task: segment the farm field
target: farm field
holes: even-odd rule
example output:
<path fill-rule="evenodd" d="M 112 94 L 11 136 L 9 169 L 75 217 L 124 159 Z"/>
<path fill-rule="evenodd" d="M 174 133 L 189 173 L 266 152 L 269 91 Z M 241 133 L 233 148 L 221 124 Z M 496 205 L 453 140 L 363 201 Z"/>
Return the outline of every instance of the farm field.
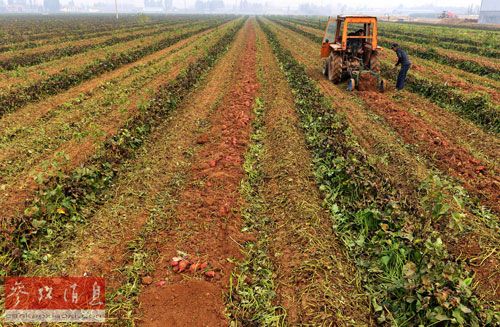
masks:
<path fill-rule="evenodd" d="M 326 17 L 201 15 L 126 16 L 116 20 L 111 16 L 0 17 L 0 272 L 0 276 L 93 276 L 106 278 L 106 312 L 108 325 L 131 326 L 499 326 L 500 322 L 500 138 L 500 30 L 488 30 L 380 22 L 381 71 L 389 86 L 385 92 L 363 91 L 347 92 L 345 84 L 335 85 L 323 76 L 320 51 Z M 396 41 L 409 53 L 413 64 L 404 91 L 394 91 L 396 54 L 386 47 Z"/>

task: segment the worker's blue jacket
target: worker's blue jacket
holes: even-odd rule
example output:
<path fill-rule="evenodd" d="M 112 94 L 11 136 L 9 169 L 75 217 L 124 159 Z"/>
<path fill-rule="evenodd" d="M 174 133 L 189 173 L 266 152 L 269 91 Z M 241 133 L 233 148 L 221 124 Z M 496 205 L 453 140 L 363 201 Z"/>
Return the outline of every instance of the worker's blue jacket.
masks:
<path fill-rule="evenodd" d="M 398 48 L 397 47 L 396 52 L 398 58 L 398 62 L 395 64 L 398 65 L 400 64 L 404 66 L 407 65 L 411 65 L 411 63 L 408 56 L 406 52 L 400 48 Z"/>

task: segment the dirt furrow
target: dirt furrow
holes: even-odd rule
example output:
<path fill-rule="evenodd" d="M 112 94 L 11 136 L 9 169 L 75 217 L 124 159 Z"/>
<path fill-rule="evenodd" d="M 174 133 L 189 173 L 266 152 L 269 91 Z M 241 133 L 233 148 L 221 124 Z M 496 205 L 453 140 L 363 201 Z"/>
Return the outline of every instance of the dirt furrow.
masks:
<path fill-rule="evenodd" d="M 491 167 L 498 166 L 500 159 L 498 155 L 500 152 L 500 141 L 497 135 L 486 132 L 474 123 L 467 120 L 463 119 L 449 111 L 441 108 L 420 96 L 410 92 L 404 91 L 396 96 L 391 97 L 393 101 L 398 103 L 407 108 L 416 116 L 425 121 L 428 125 L 433 126 L 442 133 L 448 139 L 467 150 L 475 157 L 485 162 L 486 165 Z"/>
<path fill-rule="evenodd" d="M 232 85 L 213 115 L 209 120 L 211 127 L 198 141 L 202 145 L 196 154 L 188 175 L 185 189 L 181 192 L 176 210 L 179 225 L 174 229 L 162 234 L 161 238 L 168 241 L 158 245 L 161 259 L 157 263 L 154 276 L 155 280 L 163 280 L 167 283 L 161 287 L 153 286 L 146 288 L 140 297 L 141 306 L 142 326 L 181 326 L 185 325 L 204 326 L 215 326 L 228 325 L 224 316 L 223 291 L 228 287 L 230 271 L 233 265 L 228 259 L 240 256 L 239 248 L 241 219 L 235 209 L 239 204 L 239 183 L 243 176 L 242 162 L 250 131 L 250 117 L 255 95 L 257 91 L 255 30 L 252 22 L 248 22 L 245 28 L 245 49 L 239 55 Z M 178 250 L 207 261 L 214 274 L 205 279 L 189 278 L 187 273 L 175 274 L 168 268 L 171 258 L 179 255 Z"/>
<path fill-rule="evenodd" d="M 8 142 L 0 142 L 0 166 L 4 166 L 7 159 L 13 169 L 8 169 L 9 173 L 15 173 L 22 168 L 21 160 L 25 160 L 28 164 L 33 165 L 40 161 L 40 156 L 47 156 L 49 150 L 54 150 L 60 144 L 78 134 L 85 135 L 101 126 L 108 127 L 115 125 L 127 117 L 124 111 L 127 107 L 135 107 L 138 101 L 147 99 L 147 90 L 154 89 L 154 86 L 166 79 L 176 76 L 179 71 L 200 56 L 203 49 L 217 39 L 218 32 L 212 35 L 212 41 L 206 36 L 201 35 L 187 40 L 165 52 L 152 57 L 136 69 L 128 70 L 126 74 L 96 89 L 87 99 L 79 101 L 79 104 L 68 106 L 46 108 L 51 111 L 43 121 L 43 129 L 32 129 L 28 123 L 23 125 L 21 121 L 18 126 L 9 126 L 10 135 L 6 136 Z M 111 116 L 115 115 L 113 124 L 109 125 L 101 123 L 103 115 L 109 115 L 103 120 L 110 120 Z M 0 179 L 5 178 L 4 174 L 0 174 Z M 16 131 L 16 127 L 22 129 Z M 76 137 L 83 141 L 81 137 Z"/>
<path fill-rule="evenodd" d="M 12 66 L 7 63 L 13 61 L 24 67 L 31 66 L 66 57 L 81 53 L 99 47 L 101 48 L 122 42 L 143 37 L 149 37 L 159 33 L 176 29 L 182 29 L 188 22 L 177 24 L 165 24 L 158 26 L 147 27 L 135 30 L 127 30 L 104 36 L 99 36 L 95 38 L 91 38 L 68 41 L 54 42 L 38 47 L 21 50 L 16 50 L 0 53 L 0 66 L 7 70 L 12 70 L 20 67 L 12 63 Z M 31 59 L 30 63 L 23 62 L 23 57 Z"/>
<path fill-rule="evenodd" d="M 66 91 L 43 100 L 35 104 L 30 104 L 11 113 L 6 114 L 0 118 L 0 138 L 10 139 L 14 138 L 20 129 L 23 129 L 37 123 L 37 120 L 43 117 L 55 108 L 69 102 L 79 99 L 79 95 L 92 96 L 94 91 L 115 79 L 125 77 L 129 74 L 133 74 L 133 69 L 138 69 L 150 62 L 158 60 L 172 52 L 180 49 L 191 43 L 198 38 L 213 32 L 213 29 L 201 33 L 181 41 L 169 47 L 149 55 L 135 62 L 123 66 L 117 69 L 85 82 Z M 227 23 L 218 28 L 220 28 L 231 23 Z"/>
<path fill-rule="evenodd" d="M 24 86 L 32 85 L 35 81 L 42 81 L 53 75 L 66 71 L 75 71 L 92 62 L 103 58 L 110 53 L 119 53 L 130 49 L 134 49 L 149 45 L 167 35 L 175 35 L 181 32 L 190 30 L 190 26 L 178 31 L 159 32 L 155 35 L 141 37 L 141 38 L 108 46 L 106 47 L 93 49 L 84 53 L 80 53 L 75 55 L 41 63 L 34 66 L 21 68 L 17 71 L 6 72 L 1 74 L 2 78 L 0 81 L 0 94 L 6 94 L 10 91 L 20 89 Z"/>
<path fill-rule="evenodd" d="M 7 89 L 4 93 L 0 95 L 2 105 L 0 106 L 1 114 L 3 114 L 14 111 L 30 103 L 34 103 L 69 89 L 83 82 L 118 68 L 124 65 L 140 59 L 149 54 L 151 54 L 176 43 L 183 39 L 209 29 L 223 22 L 216 22 L 216 23 L 201 25 L 201 27 L 196 26 L 187 28 L 187 33 L 167 33 L 167 37 L 147 38 L 141 42 L 147 44 L 144 46 L 133 47 L 125 51 L 110 55 L 107 55 L 91 62 L 81 67 L 76 63 L 79 69 L 65 69 L 59 73 L 48 77 L 41 81 L 34 82 L 30 81 L 24 85 L 18 85 L 14 88 Z M 126 47 L 126 42 L 118 46 Z M 85 60 L 90 59 L 86 55 Z"/>
<path fill-rule="evenodd" d="M 425 179 L 428 174 L 427 168 L 423 162 L 405 147 L 405 143 L 393 129 L 378 116 L 372 113 L 365 104 L 353 98 L 352 93 L 345 91 L 344 87 L 335 85 L 326 79 L 317 68 L 320 63 L 317 54 L 313 55 L 313 49 L 289 49 L 301 63 L 305 64 L 308 75 L 318 82 L 321 89 L 332 101 L 335 105 L 337 110 L 344 114 L 358 140 L 366 152 L 371 155 L 371 160 L 383 171 L 392 182 L 410 196 L 415 197 L 415 185 Z M 285 45 L 289 43 L 299 42 L 292 34 L 282 35 Z M 275 25 L 277 29 L 282 30 L 279 26 Z"/>
<path fill-rule="evenodd" d="M 176 228 L 177 218 L 169 216 L 169 209 L 177 203 L 180 190 L 194 155 L 202 145 L 200 134 L 206 131 L 210 125 L 208 117 L 213 115 L 221 100 L 231 87 L 231 83 L 238 56 L 246 49 L 243 40 L 244 34 L 241 30 L 237 39 L 225 55 L 201 84 L 180 106 L 170 119 L 159 126 L 136 158 L 125 164 L 123 176 L 118 179 L 113 188 L 104 198 L 107 199 L 86 225 L 78 227 L 76 239 L 67 238 L 61 239 L 61 253 L 55 253 L 47 264 L 30 266 L 29 274 L 39 274 L 67 273 L 74 275 L 87 274 L 106 277 L 107 283 L 107 291 L 112 299 L 108 305 L 110 321 L 123 320 L 134 308 L 134 295 L 124 296 L 121 287 L 126 291 L 130 289 L 128 282 L 129 261 L 133 261 L 132 265 L 136 264 L 136 257 L 130 258 L 133 254 L 133 247 L 130 242 L 139 236 L 145 228 L 149 228 L 148 219 L 153 216 L 158 219 L 154 226 L 156 231 L 166 228 L 168 230 Z M 156 238 L 160 236 L 155 233 L 147 241 L 157 247 Z"/>

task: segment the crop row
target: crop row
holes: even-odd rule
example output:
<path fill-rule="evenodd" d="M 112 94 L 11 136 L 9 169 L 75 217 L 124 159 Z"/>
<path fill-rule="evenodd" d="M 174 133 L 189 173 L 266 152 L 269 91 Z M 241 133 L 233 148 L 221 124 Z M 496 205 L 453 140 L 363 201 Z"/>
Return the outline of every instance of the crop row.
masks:
<path fill-rule="evenodd" d="M 463 73 L 459 72 L 454 73 L 455 77 L 448 74 L 448 77 L 452 77 L 454 81 L 466 80 L 473 83 L 478 83 L 478 88 L 481 89 L 487 88 L 488 93 L 493 93 L 496 85 L 496 80 L 491 80 L 482 76 L 463 71 Z M 320 38 L 313 39 L 315 35 L 317 37 L 323 35 L 323 31 L 313 24 L 305 22 L 305 23 L 293 20 L 293 23 L 287 22 L 288 25 L 293 25 L 301 29 L 300 33 L 314 41 Z M 421 61 L 415 60 L 415 63 L 419 66 L 429 66 L 430 70 L 425 72 L 430 78 L 434 78 L 442 81 L 443 76 L 439 75 L 433 75 L 432 71 L 438 70 L 442 73 L 447 72 L 442 68 L 449 65 L 444 64 L 444 65 L 431 60 L 425 60 Z M 473 60 L 486 63 L 490 67 L 498 68 L 494 61 L 489 61 L 489 59 L 483 57 L 475 56 Z M 464 83 L 459 83 L 459 85 L 464 85 Z M 284 23 L 284 19 L 280 21 Z M 450 83 L 454 84 L 451 80 Z"/>
<path fill-rule="evenodd" d="M 51 29 L 59 31 L 43 35 L 38 35 L 36 40 L 25 40 L 25 34 L 19 42 L 8 43 L 0 46 L 0 52 L 12 50 L 19 50 L 38 47 L 42 45 L 65 42 L 72 41 L 76 41 L 107 36 L 114 36 L 123 32 L 138 31 L 146 29 L 157 28 L 182 24 L 195 24 L 204 21 L 228 19 L 228 16 L 217 15 L 219 16 L 211 15 L 213 16 L 169 16 L 167 20 L 155 20 L 151 22 L 140 22 L 138 18 L 134 23 L 129 26 L 125 24 L 120 24 L 106 28 L 101 28 L 96 31 L 90 26 L 82 26 L 81 30 L 71 32 L 59 28 L 56 23 L 51 23 L 55 26 Z"/>
<path fill-rule="evenodd" d="M 160 22 L 162 23 L 148 24 L 146 25 L 142 24 L 138 24 L 138 26 L 134 26 L 101 31 L 97 32 L 91 31 L 83 31 L 75 35 L 54 35 L 53 37 L 36 41 L 25 41 L 5 44 L 0 46 L 0 53 L 10 51 L 16 51 L 34 48 L 50 44 L 58 44 L 62 42 L 83 40 L 108 36 L 114 36 L 126 32 L 135 32 L 147 29 L 158 28 L 165 26 L 170 26 L 180 23 L 178 22 Z"/>
<path fill-rule="evenodd" d="M 232 27 L 211 47 L 207 50 L 204 56 L 190 65 L 173 80 L 158 88 L 156 93 L 141 110 L 139 114 L 125 123 L 116 134 L 104 142 L 101 148 L 87 163 L 67 175 L 60 171 L 48 172 L 46 177 L 39 181 L 39 189 L 23 215 L 10 222 L 11 225 L 2 230 L 5 241 L 0 245 L 4 253 L 16 253 L 20 254 L 11 262 L 2 262 L 3 267 L 0 275 L 12 272 L 21 273 L 23 268 L 22 260 L 35 260 L 40 259 L 32 245 L 38 240 L 52 237 L 56 237 L 56 227 L 68 228 L 67 224 L 75 224 L 84 220 L 82 208 L 88 205 L 98 205 L 100 201 L 98 195 L 110 187 L 119 174 L 120 166 L 126 159 L 132 157 L 137 149 L 140 148 L 152 130 L 162 122 L 180 103 L 214 65 L 217 60 L 226 50 L 243 24 L 242 20 Z"/>
<path fill-rule="evenodd" d="M 231 319 L 243 323 L 250 321 L 257 324 L 266 325 L 283 325 L 285 315 L 282 309 L 274 305 L 276 294 L 276 286 L 274 282 L 274 268 L 268 252 L 271 232 L 269 217 L 265 213 L 265 202 L 262 195 L 261 183 L 265 176 L 262 170 L 262 157 L 264 150 L 263 142 L 264 132 L 264 102 L 258 97 L 254 105 L 254 112 L 255 116 L 252 122 L 253 131 L 251 137 L 251 143 L 246 154 L 243 166 L 245 170 L 245 177 L 241 183 L 240 192 L 245 200 L 245 205 L 240 212 L 245 224 L 245 231 L 257 234 L 256 242 L 245 242 L 243 251 L 246 259 L 240 263 L 230 277 L 230 289 L 227 301 Z M 250 287 L 247 282 L 250 277 L 254 282 Z"/>
<path fill-rule="evenodd" d="M 21 89 L 14 90 L 6 94 L 0 96 L 0 116 L 6 113 L 11 112 L 23 106 L 28 103 L 37 101 L 47 96 L 56 94 L 80 83 L 87 80 L 118 68 L 124 65 L 135 61 L 145 56 L 170 46 L 181 40 L 202 32 L 222 24 L 222 22 L 215 22 L 205 27 L 174 36 L 167 37 L 147 46 L 116 54 L 111 55 L 87 65 L 80 70 L 75 72 L 63 72 L 50 76 L 47 80 L 40 81 Z"/>
<path fill-rule="evenodd" d="M 37 41 L 30 41 L 8 44 L 0 46 L 0 53 L 10 51 L 17 51 L 36 48 L 69 42 L 79 42 L 90 39 L 95 39 L 100 42 L 99 38 L 110 37 L 108 38 L 117 37 L 123 34 L 143 32 L 149 30 L 165 28 L 190 23 L 187 19 L 186 21 L 168 21 L 152 24 L 137 24 L 139 26 L 119 28 L 111 30 L 106 30 L 98 32 L 88 31 L 83 31 L 75 35 L 67 35 L 55 36 L 48 39 L 44 39 Z"/>
<path fill-rule="evenodd" d="M 371 295 L 371 309 L 379 323 L 397 325 L 424 325 L 457 323 L 475 326 L 491 323 L 493 313 L 482 309 L 471 290 L 472 278 L 460 263 L 449 256 L 438 233 L 430 227 L 436 218 L 432 212 L 422 211 L 419 205 L 409 202 L 369 161 L 350 132 L 345 117 L 339 115 L 310 78 L 306 74 L 304 67 L 297 63 L 290 52 L 282 47 L 275 35 L 265 24 L 261 23 L 295 95 L 295 102 L 313 158 L 316 179 L 325 198 L 325 204 L 330 212 L 338 233 L 361 274 L 364 289 Z"/>
<path fill-rule="evenodd" d="M 306 31 L 303 30 L 297 27 L 292 23 L 286 22 L 282 20 L 278 19 L 272 19 L 270 20 L 284 27 L 309 39 L 316 43 L 321 44 L 323 39 L 321 36 L 315 35 Z"/>
<path fill-rule="evenodd" d="M 318 66 L 320 66 L 315 53 L 316 46 L 300 37 L 275 26 L 279 36 L 300 62 L 306 63 L 310 77 L 319 80 L 321 87 L 329 96 L 333 96 L 334 103 L 345 108 L 350 108 L 351 103 L 365 114 L 372 111 L 386 118 L 376 127 L 381 127 L 377 136 L 377 128 L 370 132 L 360 130 L 357 116 L 348 115 L 354 131 L 361 134 L 362 144 L 367 145 L 367 139 L 376 140 L 372 137 L 386 139 L 387 128 L 397 130 L 399 136 L 408 144 L 427 143 L 424 147 L 408 148 L 402 152 L 398 151 L 392 152 L 390 147 L 385 151 L 380 152 L 384 147 L 367 148 L 372 155 L 374 151 L 385 157 L 393 158 L 396 162 L 405 161 L 409 157 L 407 151 L 417 151 L 431 160 L 426 170 L 432 175 L 435 167 L 441 170 L 434 172 L 440 175 L 444 173 L 458 178 L 462 181 L 465 188 L 475 197 L 474 201 L 481 201 L 495 209 L 496 199 L 488 200 L 495 197 L 493 170 L 482 171 L 482 159 L 476 160 L 474 156 L 485 154 L 494 161 L 495 155 L 495 141 L 496 134 L 486 134 L 468 123 L 463 121 L 453 113 L 447 113 L 429 102 L 424 96 L 412 95 L 408 93 L 397 96 L 393 99 L 392 95 L 377 95 L 363 92 L 359 92 L 356 98 L 363 99 L 362 103 L 355 103 L 348 100 L 334 85 L 322 80 Z M 481 91 L 473 92 L 476 86 L 478 90 L 484 89 L 473 84 L 467 84 L 456 78 L 443 66 L 436 70 L 431 65 L 431 70 L 421 69 L 429 63 L 418 62 L 418 69 L 412 70 L 411 75 L 446 86 L 450 85 L 449 90 L 454 90 L 459 95 L 459 100 L 468 103 L 452 103 L 459 106 L 468 105 L 470 110 L 467 114 L 475 115 L 474 109 L 475 99 L 479 99 L 479 114 L 486 118 L 488 123 L 496 118 L 496 131 L 498 129 L 498 108 L 495 90 L 488 90 L 489 94 Z M 395 57 L 391 52 L 389 57 L 387 52 L 382 53 L 381 62 L 385 69 L 390 68 L 392 76 L 396 76 L 394 67 Z M 304 43 L 307 56 L 288 47 L 289 44 L 299 44 Z M 390 165 L 391 169 L 383 170 L 400 169 L 404 177 L 411 171 L 406 168 Z M 440 135 L 438 140 L 447 140 L 440 142 L 425 140 L 428 135 Z M 401 122 L 406 125 L 405 120 L 410 122 L 413 132 L 401 128 Z M 469 212 L 478 212 L 473 208 L 477 205 L 470 202 L 467 206 Z M 399 180 L 407 180 L 407 178 L 390 174 L 389 178 Z M 299 27 L 315 35 L 322 33 L 314 30 Z M 483 107 L 491 109 L 492 117 L 482 111 Z M 476 270 L 479 275 L 488 268 L 482 266 Z M 401 140 L 393 139 L 391 144 L 400 144 Z M 471 166 L 465 168 L 462 162 L 471 162 Z M 481 282 L 480 291 L 489 286 Z M 443 101 L 452 100 L 455 93 L 451 93 L 450 99 L 439 99 Z M 407 189 L 413 189 L 417 184 L 411 183 Z M 422 181 L 422 175 L 411 176 Z M 458 134 L 456 127 L 463 125 Z M 488 103 L 491 98 L 496 107 Z M 454 107 L 442 105 L 452 111 Z M 396 108 L 401 114 L 394 115 Z M 450 80 L 442 78 L 450 75 Z M 453 244 L 449 249 L 457 249 Z M 419 130 L 429 131 L 422 134 Z M 469 228 L 472 220 L 468 219 Z M 473 228 L 474 232 L 481 228 Z M 451 157 L 449 152 L 455 152 Z M 472 177 L 463 179 L 466 175 Z M 457 157 L 463 158 L 456 161 Z M 434 91 L 432 87 L 428 91 Z M 378 100 L 373 102 L 374 97 Z"/>
<path fill-rule="evenodd" d="M 45 17 L 41 19 L 35 19 L 35 17 L 22 17 L 13 21 L 6 19 L 1 22 L 2 39 L 0 40 L 0 44 L 6 44 L 19 42 L 43 40 L 49 39 L 55 37 L 74 37 L 83 36 L 90 33 L 107 32 L 126 28 L 141 27 L 145 27 L 164 21 L 165 17 L 158 19 L 148 16 L 145 22 L 140 17 L 133 15 L 128 15 L 123 17 L 118 21 L 112 16 L 76 16 L 72 15 L 71 17 L 59 16 L 49 17 Z M 171 21 L 182 20 L 182 16 L 169 17 Z"/>
<path fill-rule="evenodd" d="M 82 53 L 88 50 L 97 48 L 110 46 L 119 43 L 160 34 L 178 28 L 176 27 L 167 27 L 162 29 L 156 29 L 152 31 L 146 31 L 142 33 L 132 34 L 134 33 L 129 33 L 124 36 L 116 37 L 112 37 L 106 40 L 99 42 L 94 42 L 81 45 L 71 45 L 63 47 L 59 47 L 46 51 L 38 52 L 30 54 L 22 54 L 0 61 L 0 67 L 6 70 L 12 70 L 21 67 L 33 66 L 47 61 L 54 60 L 64 57 Z"/>
<path fill-rule="evenodd" d="M 495 49 L 500 37 L 500 32 L 497 30 L 492 31 L 446 26 L 412 23 L 401 23 L 385 22 L 381 21 L 379 24 L 379 34 L 384 35 L 385 32 L 391 32 L 403 36 L 411 36 L 420 37 L 427 40 L 435 40 L 435 44 L 439 44 L 442 42 L 464 45 L 470 45 L 479 48 L 484 48 Z M 324 30 L 326 26 L 327 21 L 326 17 L 320 17 L 316 19 L 301 17 L 296 18 L 287 18 L 288 20 L 307 25 L 307 26 Z"/>
<path fill-rule="evenodd" d="M 480 24 L 463 26 L 465 25 L 455 25 L 444 23 L 438 23 L 416 22 L 412 22 L 410 23 L 401 23 L 405 25 L 420 27 L 425 30 L 429 30 L 436 29 L 437 32 L 439 28 L 440 29 L 452 34 L 454 33 L 449 30 L 458 30 L 456 34 L 461 36 L 464 35 L 472 36 L 472 37 L 481 35 L 482 39 L 482 33 L 494 32 L 499 33 L 499 28 L 494 25 L 484 25 Z M 394 23 L 393 21 L 389 23 Z"/>
<path fill-rule="evenodd" d="M 460 40 L 456 37 L 450 37 L 442 36 L 442 33 L 431 33 L 427 31 L 424 33 L 419 33 L 414 30 L 416 26 L 412 24 L 398 24 L 396 28 L 388 27 L 394 25 L 389 23 L 379 23 L 379 35 L 399 40 L 407 40 L 420 45 L 425 45 L 425 49 L 421 51 L 415 51 L 413 54 L 426 59 L 437 60 L 442 63 L 450 64 L 460 69 L 478 74 L 494 75 L 492 78 L 498 79 L 498 69 L 492 69 L 489 67 L 485 67 L 479 63 L 464 58 L 460 59 L 448 56 L 445 52 L 430 46 L 438 44 L 440 48 L 455 50 L 496 59 L 500 57 L 500 53 L 495 46 L 498 42 L 499 37 L 498 33 L 486 36 L 484 41 L 477 41 L 477 36 L 473 39 Z M 289 19 L 289 21 L 317 29 L 324 30 L 326 27 L 326 21 L 319 20 L 317 21 L 302 19 Z M 429 47 L 431 53 L 426 56 L 426 52 Z M 391 46 L 387 42 L 384 46 Z"/>
<path fill-rule="evenodd" d="M 404 36 L 396 39 L 379 38 L 379 43 L 389 49 L 392 43 L 400 43 L 402 46 L 409 54 L 414 55 L 420 58 L 433 61 L 442 64 L 447 65 L 472 73 L 487 77 L 500 82 L 500 69 L 495 65 L 485 65 L 473 60 L 469 60 L 460 56 L 453 56 L 446 53 L 446 51 L 434 47 L 421 45 L 423 46 L 410 43 L 403 40 Z"/>
<path fill-rule="evenodd" d="M 97 78 L 98 88 L 95 83 L 88 86 L 93 91 L 81 93 L 73 89 L 69 92 L 77 97 L 70 100 L 65 92 L 35 105 L 29 105 L 17 113 L 0 121 L 0 177 L 6 185 L 15 185 L 17 181 L 24 180 L 27 173 L 44 162 L 47 157 L 62 149 L 70 149 L 69 144 L 85 142 L 101 135 L 103 130 L 108 130 L 118 126 L 129 117 L 136 114 L 137 109 L 130 104 L 137 103 L 141 104 L 145 98 L 149 98 L 154 90 L 154 85 L 173 78 L 180 71 L 196 60 L 223 35 L 233 23 L 190 38 L 175 46 L 175 49 L 167 49 L 132 64 L 134 68 L 120 70 L 120 74 L 113 73 L 103 79 Z M 43 129 L 32 130 L 32 126 L 43 124 Z M 32 113 L 28 118 L 22 115 Z M 29 153 L 20 149 L 30 149 Z M 79 155 L 86 155 L 82 151 Z M 116 110 L 117 105 L 120 109 Z"/>
<path fill-rule="evenodd" d="M 438 44 L 445 42 L 463 45 L 470 45 L 479 48 L 488 49 L 486 48 L 494 49 L 498 43 L 500 38 L 500 33 L 497 31 L 482 31 L 457 28 L 424 25 L 414 24 L 404 24 L 381 22 L 379 30 L 383 35 L 386 31 L 389 32 L 396 33 L 403 36 L 412 36 L 435 41 Z"/>
<path fill-rule="evenodd" d="M 449 109 L 470 120 L 489 131 L 496 133 L 500 133 L 500 114 L 497 107 L 490 100 L 485 94 L 467 95 L 457 90 L 452 86 L 432 81 L 422 77 L 418 77 L 410 73 L 407 79 L 407 85 L 411 91 L 421 95 L 443 108 Z M 272 20 L 280 25 L 304 36 L 315 42 L 321 42 L 323 38 L 307 32 L 291 24 L 278 20 Z M 392 71 L 391 66 L 387 64 L 383 64 L 383 73 L 384 77 L 394 80 L 397 78 L 396 72 Z"/>
<path fill-rule="evenodd" d="M 451 49 L 451 50 L 467 52 L 475 55 L 479 55 L 496 59 L 500 59 L 500 53 L 499 49 L 460 43 L 455 43 L 452 41 L 443 41 L 433 37 L 432 35 L 409 35 L 402 33 L 397 32 L 393 32 L 381 30 L 379 35 L 385 36 L 391 38 L 403 38 L 408 41 L 414 43 L 425 45 L 438 44 L 440 48 Z"/>
<path fill-rule="evenodd" d="M 467 95 L 458 91 L 452 86 L 443 83 L 435 82 L 425 78 L 416 76 L 415 74 L 409 74 L 407 78 L 407 85 L 410 91 L 419 94 L 440 106 L 444 108 L 449 109 L 457 113 L 461 116 L 470 120 L 488 131 L 495 133 L 500 133 L 500 112 L 497 106 L 493 104 L 487 95 L 481 94 L 477 94 Z M 397 78 L 397 72 L 391 70 L 392 65 L 382 63 L 384 77 L 394 80 Z"/>
<path fill-rule="evenodd" d="M 265 140 L 268 136 L 266 132 L 266 119 L 269 115 L 271 104 L 267 100 L 271 97 L 261 89 L 254 102 L 253 109 L 252 130 L 244 159 L 243 167 L 245 175 L 240 184 L 240 193 L 245 202 L 240 210 L 245 232 L 255 235 L 255 241 L 244 242 L 242 250 L 245 258 L 239 262 L 230 277 L 230 287 L 227 298 L 229 316 L 233 324 L 240 325 L 251 323 L 262 326 L 283 326 L 286 314 L 285 310 L 276 304 L 276 268 L 271 258 L 270 244 L 271 236 L 277 232 L 273 228 L 276 222 L 270 216 L 270 204 L 266 202 L 264 191 L 267 187 L 264 182 L 267 178 L 264 168 Z M 257 34 L 257 77 L 260 85 L 272 85 L 272 81 L 265 75 L 266 65 L 263 59 L 264 52 L 263 43 L 267 41 Z M 249 278 L 253 283 L 248 283 Z M 273 98 L 277 93 L 273 93 Z"/>

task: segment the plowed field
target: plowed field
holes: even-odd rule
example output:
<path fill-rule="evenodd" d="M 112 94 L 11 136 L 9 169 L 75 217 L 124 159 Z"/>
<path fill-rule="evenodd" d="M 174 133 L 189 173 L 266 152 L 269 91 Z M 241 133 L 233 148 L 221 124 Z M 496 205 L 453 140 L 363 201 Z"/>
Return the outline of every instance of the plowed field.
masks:
<path fill-rule="evenodd" d="M 320 49 L 325 21 L 304 17 L 249 17 L 205 15 L 139 18 L 81 17 L 71 23 L 62 16 L 0 21 L 5 38 L 0 41 L 0 276 L 102 276 L 106 282 L 106 325 L 136 326 L 498 326 L 500 302 L 500 140 L 499 31 L 459 29 L 463 33 L 451 33 L 444 25 L 426 30 L 421 25 L 380 23 L 380 40 L 384 45 L 397 41 L 408 51 L 413 63 L 404 92 L 395 92 L 394 52 L 384 48 L 381 56 L 382 72 L 390 87 L 384 93 L 369 90 L 348 92 L 345 84 L 333 84 L 323 76 Z M 490 40 L 484 44 L 473 37 L 477 34 Z M 9 290 L 1 288 L 0 305 Z"/>

